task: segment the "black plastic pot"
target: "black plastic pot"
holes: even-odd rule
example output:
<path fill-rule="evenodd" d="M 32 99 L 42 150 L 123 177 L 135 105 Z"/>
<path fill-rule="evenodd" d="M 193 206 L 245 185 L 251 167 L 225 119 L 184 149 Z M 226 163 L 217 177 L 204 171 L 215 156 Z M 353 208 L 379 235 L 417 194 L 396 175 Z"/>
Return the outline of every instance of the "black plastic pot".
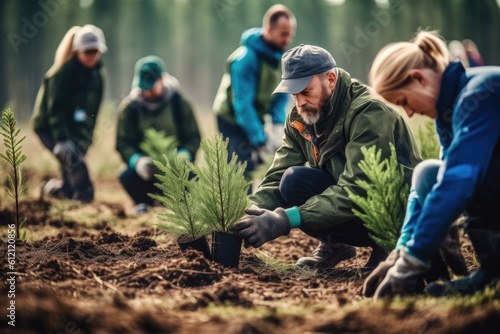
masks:
<path fill-rule="evenodd" d="M 218 231 L 214 231 L 212 234 L 212 261 L 216 262 L 227 268 L 236 268 L 238 267 L 241 250 L 242 240 L 240 236 L 233 234 Z"/>
<path fill-rule="evenodd" d="M 209 246 L 208 241 L 206 236 L 203 236 L 193 240 L 194 239 L 187 237 L 189 236 L 180 236 L 177 240 L 177 242 L 181 251 L 185 251 L 188 249 L 194 249 L 202 252 L 205 258 L 209 259 L 210 260 L 211 259 L 211 255 Z"/>

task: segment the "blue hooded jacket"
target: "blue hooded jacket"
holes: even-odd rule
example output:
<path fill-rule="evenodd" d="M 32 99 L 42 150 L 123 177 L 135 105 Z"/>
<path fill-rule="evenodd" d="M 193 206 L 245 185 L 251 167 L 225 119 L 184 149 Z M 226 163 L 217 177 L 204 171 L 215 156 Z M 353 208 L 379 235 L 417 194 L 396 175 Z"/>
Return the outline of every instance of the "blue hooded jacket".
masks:
<path fill-rule="evenodd" d="M 410 253 L 425 262 L 429 262 L 444 241 L 453 222 L 463 213 L 480 185 L 484 182 L 488 182 L 485 177 L 493 156 L 499 152 L 495 148 L 500 144 L 500 67 L 489 66 L 472 68 L 466 71 L 460 62 L 451 62 L 443 74 L 440 91 L 436 106 L 437 110 L 436 127 L 443 150 L 442 156 L 445 166 L 443 177 L 428 194 L 422 206 L 410 196 L 406 220 L 398 245 L 406 246 Z"/>
<path fill-rule="evenodd" d="M 232 89 L 233 89 L 233 106 L 236 122 L 245 132 L 252 146 L 257 147 L 265 144 L 267 139 L 264 130 L 264 126 L 255 107 L 255 100 L 257 96 L 261 61 L 264 61 L 274 68 L 278 68 L 284 51 L 279 51 L 271 48 L 264 40 L 262 36 L 262 28 L 252 28 L 243 32 L 241 39 L 241 45 L 246 47 L 246 52 L 242 52 L 233 62 L 230 69 Z M 274 94 L 267 112 L 271 117 L 273 124 L 284 124 L 286 113 L 286 107 L 288 100 L 288 94 Z"/>

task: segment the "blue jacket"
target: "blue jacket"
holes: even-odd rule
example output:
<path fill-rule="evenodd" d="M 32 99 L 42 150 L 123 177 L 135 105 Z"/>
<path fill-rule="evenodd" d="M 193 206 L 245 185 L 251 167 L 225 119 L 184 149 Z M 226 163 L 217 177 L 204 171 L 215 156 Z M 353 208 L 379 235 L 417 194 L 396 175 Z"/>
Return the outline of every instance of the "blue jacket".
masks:
<path fill-rule="evenodd" d="M 280 63 L 284 50 L 274 50 L 269 44 L 265 42 L 262 36 L 262 28 L 252 28 L 243 32 L 241 39 L 241 46 L 228 58 L 228 72 L 222 82 L 214 104 L 214 109 L 218 115 L 239 125 L 243 130 L 252 146 L 257 147 L 265 144 L 267 140 L 264 129 L 264 118 L 266 114 L 270 115 L 273 124 L 284 124 L 286 115 L 286 108 L 289 98 L 288 94 L 271 94 L 279 82 L 281 71 Z"/>
<path fill-rule="evenodd" d="M 415 199 L 413 192 L 410 196 L 407 215 L 398 245 L 406 246 L 411 254 L 425 262 L 429 262 L 433 255 L 444 241 L 452 224 L 466 208 L 478 188 L 485 181 L 485 176 L 496 147 L 500 141 L 500 67 L 478 67 L 465 70 L 460 62 L 451 62 L 443 74 L 440 91 L 436 105 L 437 110 L 436 127 L 443 150 L 442 157 L 445 167 L 442 179 L 428 194 L 422 207 Z"/>

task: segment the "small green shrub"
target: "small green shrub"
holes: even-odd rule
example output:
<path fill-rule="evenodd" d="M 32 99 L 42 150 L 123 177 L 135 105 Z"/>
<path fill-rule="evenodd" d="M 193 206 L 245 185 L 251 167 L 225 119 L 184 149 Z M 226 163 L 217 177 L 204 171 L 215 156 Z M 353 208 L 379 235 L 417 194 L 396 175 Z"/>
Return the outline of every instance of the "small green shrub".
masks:
<path fill-rule="evenodd" d="M 424 124 L 417 128 L 416 135 L 417 146 L 418 146 L 423 159 L 439 159 L 440 146 L 435 126 L 433 121 L 426 121 Z"/>
<path fill-rule="evenodd" d="M 176 136 L 167 136 L 164 130 L 158 131 L 152 128 L 145 130 L 143 141 L 139 144 L 139 148 L 148 156 L 157 161 L 161 161 L 164 154 L 171 161 L 173 162 L 174 152 L 178 145 L 178 141 Z"/>
<path fill-rule="evenodd" d="M 14 114 L 10 109 L 6 109 L 2 114 L 2 122 L 0 129 L 0 135 L 4 138 L 3 141 L 6 148 L 5 154 L 0 153 L 0 157 L 6 161 L 11 170 L 11 174 L 8 174 L 8 181 L 6 189 L 8 195 L 14 199 L 15 203 L 15 214 L 16 238 L 21 239 L 25 239 L 25 231 L 21 231 L 22 226 L 25 224 L 25 221 L 21 222 L 19 215 L 19 202 L 22 195 L 27 192 L 28 188 L 24 182 L 22 173 L 21 172 L 21 164 L 26 160 L 26 156 L 22 152 L 22 143 L 27 136 L 19 137 L 20 129 L 16 128 L 16 120 Z"/>
<path fill-rule="evenodd" d="M 394 249 L 400 234 L 405 215 L 406 204 L 409 193 L 409 185 L 405 183 L 404 176 L 403 167 L 398 164 L 394 146 L 391 143 L 391 155 L 389 159 L 381 160 L 381 150 L 377 150 L 375 146 L 369 148 L 363 147 L 361 149 L 364 158 L 359 164 L 360 169 L 367 175 L 369 182 L 362 180 L 355 181 L 366 193 L 366 197 L 359 196 L 347 189 L 349 197 L 352 201 L 360 210 L 353 208 L 354 214 L 362 220 L 367 228 L 372 239 L 382 248 L 388 251 Z"/>

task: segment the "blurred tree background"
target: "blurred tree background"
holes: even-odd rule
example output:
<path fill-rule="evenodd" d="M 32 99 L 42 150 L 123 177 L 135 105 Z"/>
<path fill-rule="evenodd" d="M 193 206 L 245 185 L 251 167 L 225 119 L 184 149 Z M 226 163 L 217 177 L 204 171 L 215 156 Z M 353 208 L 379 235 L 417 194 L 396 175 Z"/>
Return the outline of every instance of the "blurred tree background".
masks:
<path fill-rule="evenodd" d="M 115 106 L 129 92 L 135 61 L 149 54 L 156 54 L 165 60 L 168 72 L 177 77 L 187 95 L 201 114 L 209 112 L 223 72 L 226 57 L 238 46 L 241 34 L 247 28 L 260 26 L 263 14 L 273 3 L 283 3 L 293 11 L 298 21 L 297 33 L 291 47 L 302 43 L 319 45 L 330 51 L 340 66 L 362 81 L 366 81 L 369 68 L 377 51 L 387 43 L 400 40 L 409 40 L 418 29 L 437 29 L 447 41 L 469 38 L 475 41 L 487 65 L 500 65 L 500 44 L 497 39 L 500 28 L 499 0 L 285 0 L 279 1 L 229 0 L 1 0 L 0 8 L 0 108 L 11 107 L 21 123 L 29 119 L 37 92 L 45 72 L 51 66 L 56 48 L 67 30 L 74 25 L 93 24 L 103 29 L 109 50 L 102 58 L 108 73 L 106 99 Z"/>

